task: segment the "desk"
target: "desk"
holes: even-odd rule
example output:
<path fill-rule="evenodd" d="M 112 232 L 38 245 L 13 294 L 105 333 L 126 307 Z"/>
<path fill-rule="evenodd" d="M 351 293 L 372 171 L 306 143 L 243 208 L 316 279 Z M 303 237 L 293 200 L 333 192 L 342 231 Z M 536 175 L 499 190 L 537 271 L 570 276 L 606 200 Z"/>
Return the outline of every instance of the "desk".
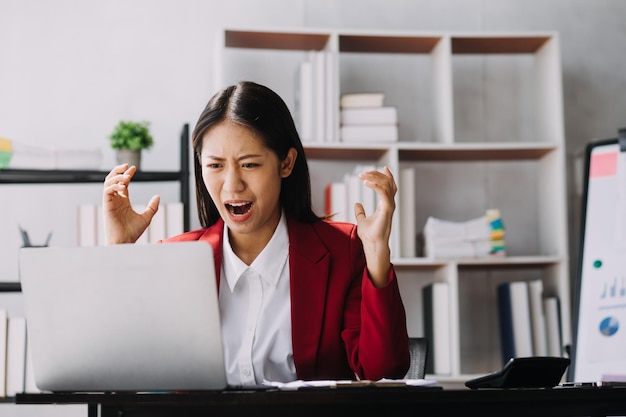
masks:
<path fill-rule="evenodd" d="M 398 416 L 466 416 L 470 415 L 491 416 L 524 417 L 593 416 L 626 415 L 626 388 L 615 387 L 493 390 L 446 390 L 427 388 L 375 388 L 358 388 L 314 389 L 302 391 L 230 391 L 148 394 L 126 393 L 62 393 L 20 394 L 16 396 L 16 404 L 87 404 L 89 417 L 179 416 L 202 417 L 213 415 L 242 416 L 266 415 L 273 417 L 306 415 L 333 416 L 372 415 L 391 416 L 394 412 Z"/>

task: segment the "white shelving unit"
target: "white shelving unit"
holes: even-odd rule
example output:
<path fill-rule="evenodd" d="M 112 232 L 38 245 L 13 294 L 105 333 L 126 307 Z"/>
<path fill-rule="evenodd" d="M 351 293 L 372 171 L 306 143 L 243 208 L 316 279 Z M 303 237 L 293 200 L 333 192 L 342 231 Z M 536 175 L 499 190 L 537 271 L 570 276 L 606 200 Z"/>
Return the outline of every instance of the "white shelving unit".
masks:
<path fill-rule="evenodd" d="M 337 95 L 333 99 L 338 121 L 339 95 L 348 92 L 384 91 L 386 103 L 398 107 L 400 141 L 395 143 L 367 144 L 361 146 L 339 142 L 304 142 L 311 169 L 314 204 L 321 213 L 324 187 L 361 163 L 387 164 L 396 175 L 404 166 L 416 169 L 414 215 L 419 233 L 429 215 L 459 222 L 484 215 L 486 209 L 499 208 L 506 228 L 507 258 L 438 260 L 417 257 L 399 257 L 401 225 L 398 204 L 394 220 L 392 252 L 408 317 L 409 335 L 422 336 L 421 287 L 436 280 L 450 283 L 451 375 L 434 375 L 440 381 L 459 382 L 501 368 L 496 297 L 496 286 L 503 281 L 542 278 L 545 295 L 560 297 L 563 345 L 571 343 L 570 288 L 568 265 L 563 116 L 559 41 L 557 33 L 471 33 L 322 30 L 224 29 L 217 35 L 215 89 L 247 78 L 274 88 L 293 109 L 298 64 L 306 58 L 309 51 L 327 51 L 335 56 Z"/>

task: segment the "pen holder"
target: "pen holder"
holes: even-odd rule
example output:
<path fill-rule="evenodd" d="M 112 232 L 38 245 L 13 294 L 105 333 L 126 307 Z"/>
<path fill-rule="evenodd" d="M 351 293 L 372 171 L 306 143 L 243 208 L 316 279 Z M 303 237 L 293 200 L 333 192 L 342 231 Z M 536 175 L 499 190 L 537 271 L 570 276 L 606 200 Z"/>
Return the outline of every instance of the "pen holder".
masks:
<path fill-rule="evenodd" d="M 28 232 L 21 227 L 19 227 L 19 228 L 23 243 L 22 248 L 29 247 L 48 247 L 50 241 L 52 236 L 52 232 L 49 232 L 44 243 L 42 244 L 32 244 Z"/>

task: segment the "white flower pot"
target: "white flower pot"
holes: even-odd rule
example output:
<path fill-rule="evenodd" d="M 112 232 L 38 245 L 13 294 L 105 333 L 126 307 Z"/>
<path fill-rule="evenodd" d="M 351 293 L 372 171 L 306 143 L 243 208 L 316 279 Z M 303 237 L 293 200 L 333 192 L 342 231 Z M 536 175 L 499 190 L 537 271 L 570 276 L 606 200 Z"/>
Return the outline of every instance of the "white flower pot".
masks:
<path fill-rule="evenodd" d="M 133 165 L 137 167 L 138 171 L 140 169 L 141 157 L 141 150 L 118 149 L 116 153 L 117 161 L 118 164 L 128 163 L 130 167 Z"/>

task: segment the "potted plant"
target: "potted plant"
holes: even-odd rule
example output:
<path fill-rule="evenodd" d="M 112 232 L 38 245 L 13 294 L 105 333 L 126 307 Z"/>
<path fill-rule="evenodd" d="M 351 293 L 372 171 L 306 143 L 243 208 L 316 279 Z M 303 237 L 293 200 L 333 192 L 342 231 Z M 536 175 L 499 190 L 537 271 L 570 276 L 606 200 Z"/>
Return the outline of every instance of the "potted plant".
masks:
<path fill-rule="evenodd" d="M 141 122 L 129 121 L 120 121 L 115 128 L 113 132 L 109 137 L 111 147 L 116 150 L 117 164 L 127 163 L 130 165 L 135 165 L 139 170 L 141 159 L 141 154 L 142 150 L 151 148 L 154 141 L 149 130 L 149 123 L 145 121 Z"/>

